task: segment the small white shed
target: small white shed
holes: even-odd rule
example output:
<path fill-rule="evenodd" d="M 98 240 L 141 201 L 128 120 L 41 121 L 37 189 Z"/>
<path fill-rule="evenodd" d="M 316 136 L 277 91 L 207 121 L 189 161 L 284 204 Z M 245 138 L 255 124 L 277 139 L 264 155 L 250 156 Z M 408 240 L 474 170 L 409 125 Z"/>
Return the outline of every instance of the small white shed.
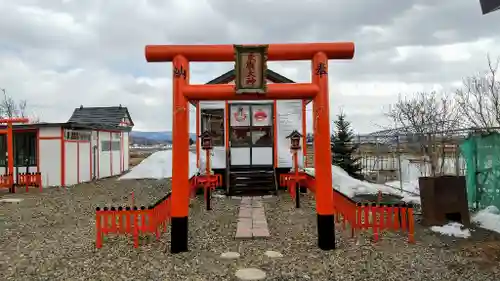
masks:
<path fill-rule="evenodd" d="M 68 186 L 93 180 L 122 174 L 129 169 L 129 134 L 134 124 L 126 107 L 119 106 L 111 107 L 81 107 L 75 110 L 68 122 L 64 123 L 44 123 L 20 125 L 14 125 L 13 129 L 14 137 L 14 182 L 17 178 L 17 174 L 29 172 L 41 172 L 42 186 Z M 1 157 L 6 155 L 7 147 L 6 135 L 0 135 L 0 174 L 7 174 L 7 157 Z"/>

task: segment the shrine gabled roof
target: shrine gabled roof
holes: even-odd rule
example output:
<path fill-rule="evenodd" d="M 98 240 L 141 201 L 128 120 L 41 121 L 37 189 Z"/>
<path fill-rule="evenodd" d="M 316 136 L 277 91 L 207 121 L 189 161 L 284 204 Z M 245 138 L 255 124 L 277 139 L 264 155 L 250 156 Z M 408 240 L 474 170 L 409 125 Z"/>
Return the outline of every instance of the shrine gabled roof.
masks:
<path fill-rule="evenodd" d="M 131 126 L 135 126 L 130 116 L 129 112 L 127 107 L 120 106 L 98 107 L 85 107 L 81 106 L 75 109 L 72 115 L 68 121 L 68 123 L 89 124 L 101 124 L 111 126 L 119 127 L 121 122 L 124 117 L 126 117 L 130 123 Z"/>
<path fill-rule="evenodd" d="M 237 72 L 233 69 L 229 71 L 218 77 L 217 77 L 210 81 L 205 84 L 226 84 L 234 80 L 235 80 L 236 73 Z M 284 76 L 280 75 L 280 74 L 269 69 L 267 69 L 266 74 L 266 78 L 270 81 L 274 83 L 295 83 L 294 81 Z"/>
<path fill-rule="evenodd" d="M 213 79 L 206 83 L 207 84 L 227 84 L 235 80 L 236 73 L 235 69 L 233 69 Z M 272 70 L 268 69 L 266 71 L 266 79 L 274 83 L 296 83 L 296 82 Z M 190 101 L 191 104 L 195 105 L 195 101 Z M 310 102 L 309 100 L 308 103 Z"/>

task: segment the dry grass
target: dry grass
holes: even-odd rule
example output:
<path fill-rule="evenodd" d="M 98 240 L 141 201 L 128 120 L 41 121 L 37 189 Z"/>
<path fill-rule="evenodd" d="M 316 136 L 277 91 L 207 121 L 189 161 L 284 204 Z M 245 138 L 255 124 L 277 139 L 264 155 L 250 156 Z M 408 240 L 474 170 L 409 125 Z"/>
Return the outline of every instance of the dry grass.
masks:
<path fill-rule="evenodd" d="M 152 152 L 136 151 L 131 151 L 130 154 L 129 166 L 132 168 L 132 167 L 136 166 L 152 154 Z"/>

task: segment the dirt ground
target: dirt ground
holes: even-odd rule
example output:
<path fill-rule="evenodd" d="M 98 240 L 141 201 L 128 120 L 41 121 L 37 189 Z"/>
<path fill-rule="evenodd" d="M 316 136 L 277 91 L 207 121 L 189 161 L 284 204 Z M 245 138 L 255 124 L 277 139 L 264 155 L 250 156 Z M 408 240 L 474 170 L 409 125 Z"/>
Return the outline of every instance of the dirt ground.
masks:
<path fill-rule="evenodd" d="M 130 205 L 130 192 L 134 192 L 136 205 L 148 205 L 170 191 L 170 180 L 125 180 L 107 179 L 92 183 L 82 184 L 68 188 L 49 188 L 40 193 L 35 189 L 28 193 L 10 194 L 1 197 L 23 199 L 20 203 L 0 203 L 0 280 L 72 280 L 98 281 L 117 280 L 235 280 L 235 270 L 246 267 L 255 267 L 266 271 L 269 280 L 459 280 L 498 281 L 500 274 L 500 235 L 481 229 L 475 229 L 468 240 L 438 235 L 427 228 L 416 226 L 416 244 L 408 244 L 404 235 L 392 232 L 383 233 L 379 242 L 373 244 L 368 233 L 354 240 L 338 226 L 336 235 L 337 249 L 329 252 L 319 251 L 316 245 L 316 217 L 313 198 L 307 196 L 302 199 L 302 208 L 295 209 L 294 204 L 286 194 L 264 200 L 271 237 L 267 239 L 234 240 L 239 200 L 228 198 L 213 198 L 213 211 L 205 211 L 202 196 L 193 200 L 190 212 L 189 235 L 190 251 L 177 255 L 169 254 L 170 232 L 164 233 L 159 241 L 144 237 L 140 242 L 140 248 L 134 249 L 131 237 L 108 237 L 100 250 L 95 248 L 95 210 L 97 206 Z M 241 253 L 240 259 L 232 261 L 220 259 L 220 253 L 234 251 Z M 283 258 L 271 259 L 264 256 L 266 250 L 278 251 L 283 254 Z"/>

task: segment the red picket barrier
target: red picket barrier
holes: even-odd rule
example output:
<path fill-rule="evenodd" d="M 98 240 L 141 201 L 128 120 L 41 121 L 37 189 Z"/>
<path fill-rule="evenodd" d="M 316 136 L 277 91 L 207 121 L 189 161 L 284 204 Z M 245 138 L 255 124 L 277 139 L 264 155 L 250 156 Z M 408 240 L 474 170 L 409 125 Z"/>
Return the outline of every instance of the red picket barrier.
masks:
<path fill-rule="evenodd" d="M 222 176 L 219 174 L 211 174 L 209 175 L 201 175 L 195 176 L 193 177 L 194 183 L 197 186 L 202 186 L 208 183 L 213 184 L 218 187 L 222 186 Z"/>
<path fill-rule="evenodd" d="M 209 174 L 207 175 L 198 175 L 193 177 L 191 186 L 192 188 L 192 196 L 194 197 L 198 188 L 203 188 L 204 192 L 205 200 L 208 200 L 209 192 L 214 191 L 216 187 L 221 187 L 223 183 L 221 174 Z"/>
<path fill-rule="evenodd" d="M 296 195 L 295 189 L 297 185 L 298 182 L 300 186 L 304 186 L 307 187 L 308 185 L 307 183 L 309 175 L 304 172 L 298 172 L 297 174 L 293 173 L 289 173 L 281 174 L 280 173 L 279 182 L 280 187 L 286 187 L 292 198 L 293 199 L 295 199 L 295 195 Z"/>
<path fill-rule="evenodd" d="M 347 223 L 351 229 L 351 236 L 354 237 L 357 232 L 371 229 L 373 234 L 373 239 L 376 243 L 380 237 L 380 232 L 385 230 L 400 231 L 407 234 L 409 243 L 415 243 L 414 232 L 414 216 L 413 205 L 409 204 L 385 204 L 363 203 L 358 203 L 333 188 L 334 204 L 334 213 L 337 223 L 341 223 L 345 231 Z M 315 181 L 314 177 L 307 175 L 305 180 L 300 181 L 312 192 L 315 193 Z M 290 181 L 290 174 L 284 174 L 280 176 L 280 185 L 284 185 L 288 181 Z"/>
<path fill-rule="evenodd" d="M 392 204 L 394 205 L 386 204 L 362 203 L 357 204 L 357 218 L 356 222 L 359 226 L 357 227 L 362 230 L 367 230 L 372 229 L 374 242 L 377 242 L 380 237 L 380 232 L 385 230 L 400 231 L 407 234 L 409 243 L 415 243 L 414 234 L 414 225 L 413 206 L 410 204 Z"/>
<path fill-rule="evenodd" d="M 17 176 L 17 185 L 20 186 L 25 186 L 26 188 L 26 192 L 28 192 L 30 186 L 31 187 L 38 187 L 40 192 L 41 190 L 42 192 L 42 182 L 41 173 L 37 172 L 38 173 L 19 173 Z"/>
<path fill-rule="evenodd" d="M 11 174 L 3 174 L 5 175 L 0 175 L 0 188 L 7 188 L 11 189 L 13 185 L 13 175 Z"/>
<path fill-rule="evenodd" d="M 131 208 L 127 207 L 109 208 L 105 207 L 101 210 L 98 206 L 96 209 L 96 247 L 101 249 L 103 242 L 103 237 L 112 234 L 121 235 L 119 234 L 132 235 L 135 249 L 139 246 L 139 235 L 144 234 L 154 234 L 158 240 L 162 232 L 166 232 L 166 228 L 171 216 L 171 203 L 170 194 L 161 199 L 154 205 L 147 208 L 143 206 L 139 208 L 135 206 Z"/>

